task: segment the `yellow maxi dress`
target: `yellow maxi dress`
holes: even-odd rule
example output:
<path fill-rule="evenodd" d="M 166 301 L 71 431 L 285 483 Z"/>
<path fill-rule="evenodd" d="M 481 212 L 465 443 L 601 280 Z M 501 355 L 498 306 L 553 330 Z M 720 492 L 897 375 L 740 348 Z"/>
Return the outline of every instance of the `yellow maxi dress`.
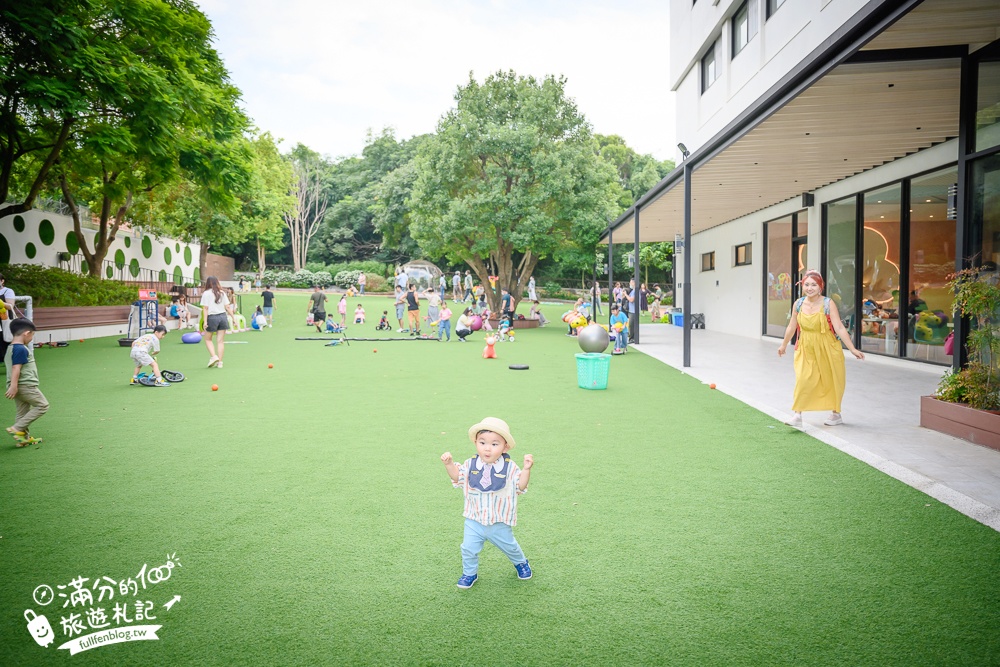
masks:
<path fill-rule="evenodd" d="M 842 346 L 831 330 L 824 311 L 813 314 L 798 313 L 799 337 L 794 356 L 794 366 L 796 377 L 792 410 L 796 412 L 829 410 L 840 413 L 846 383 L 845 363 Z"/>

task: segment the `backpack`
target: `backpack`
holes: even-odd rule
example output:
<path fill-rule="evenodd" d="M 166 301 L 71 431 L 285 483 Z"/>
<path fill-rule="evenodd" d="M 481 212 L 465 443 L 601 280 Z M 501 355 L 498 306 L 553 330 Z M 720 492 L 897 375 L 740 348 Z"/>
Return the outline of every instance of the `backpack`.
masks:
<path fill-rule="evenodd" d="M 842 342 L 841 341 L 834 328 L 830 314 L 830 298 L 824 296 L 823 304 L 824 308 L 823 308 L 830 331 L 838 342 Z M 801 312 L 802 303 L 803 304 L 806 297 L 800 297 L 795 303 L 795 310 L 797 314 Z M 797 325 L 795 337 L 795 348 L 796 350 L 800 339 L 800 327 Z"/>

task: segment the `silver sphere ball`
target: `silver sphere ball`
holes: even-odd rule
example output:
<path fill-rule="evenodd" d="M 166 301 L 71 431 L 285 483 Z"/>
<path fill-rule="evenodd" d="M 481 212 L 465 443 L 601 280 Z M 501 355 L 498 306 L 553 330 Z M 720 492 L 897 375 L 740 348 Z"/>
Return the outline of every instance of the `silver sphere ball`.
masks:
<path fill-rule="evenodd" d="M 578 332 L 578 342 L 580 347 L 584 352 L 591 353 L 601 353 L 605 351 L 611 342 L 607 331 L 597 323 L 586 326 Z"/>

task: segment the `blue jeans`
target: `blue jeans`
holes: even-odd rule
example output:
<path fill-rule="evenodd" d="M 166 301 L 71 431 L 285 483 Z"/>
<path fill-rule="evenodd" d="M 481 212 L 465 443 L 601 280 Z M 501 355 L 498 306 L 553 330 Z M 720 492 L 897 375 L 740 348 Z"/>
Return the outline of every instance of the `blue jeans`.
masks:
<path fill-rule="evenodd" d="M 443 320 L 438 322 L 438 340 L 441 340 L 446 334 L 448 342 L 450 341 L 451 331 L 451 320 Z"/>
<path fill-rule="evenodd" d="M 498 523 L 487 526 L 471 519 L 465 519 L 464 537 L 461 549 L 464 575 L 475 575 L 478 571 L 479 555 L 486 541 L 491 542 L 507 556 L 515 566 L 527 562 L 522 550 L 513 535 L 512 526 L 502 523 Z"/>

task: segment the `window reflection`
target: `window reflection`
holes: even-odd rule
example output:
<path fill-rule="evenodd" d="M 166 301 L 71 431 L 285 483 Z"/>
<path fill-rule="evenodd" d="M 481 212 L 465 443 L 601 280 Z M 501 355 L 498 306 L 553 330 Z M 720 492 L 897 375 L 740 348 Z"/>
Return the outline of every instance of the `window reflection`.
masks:
<path fill-rule="evenodd" d="M 948 275 L 955 271 L 956 221 L 947 219 L 948 187 L 957 182 L 957 169 L 950 168 L 911 180 L 909 212 L 910 222 L 909 283 L 907 287 L 909 326 L 906 356 L 941 363 L 950 363 L 951 356 L 944 353 L 946 339 L 953 329 L 953 293 L 946 285 Z"/>

